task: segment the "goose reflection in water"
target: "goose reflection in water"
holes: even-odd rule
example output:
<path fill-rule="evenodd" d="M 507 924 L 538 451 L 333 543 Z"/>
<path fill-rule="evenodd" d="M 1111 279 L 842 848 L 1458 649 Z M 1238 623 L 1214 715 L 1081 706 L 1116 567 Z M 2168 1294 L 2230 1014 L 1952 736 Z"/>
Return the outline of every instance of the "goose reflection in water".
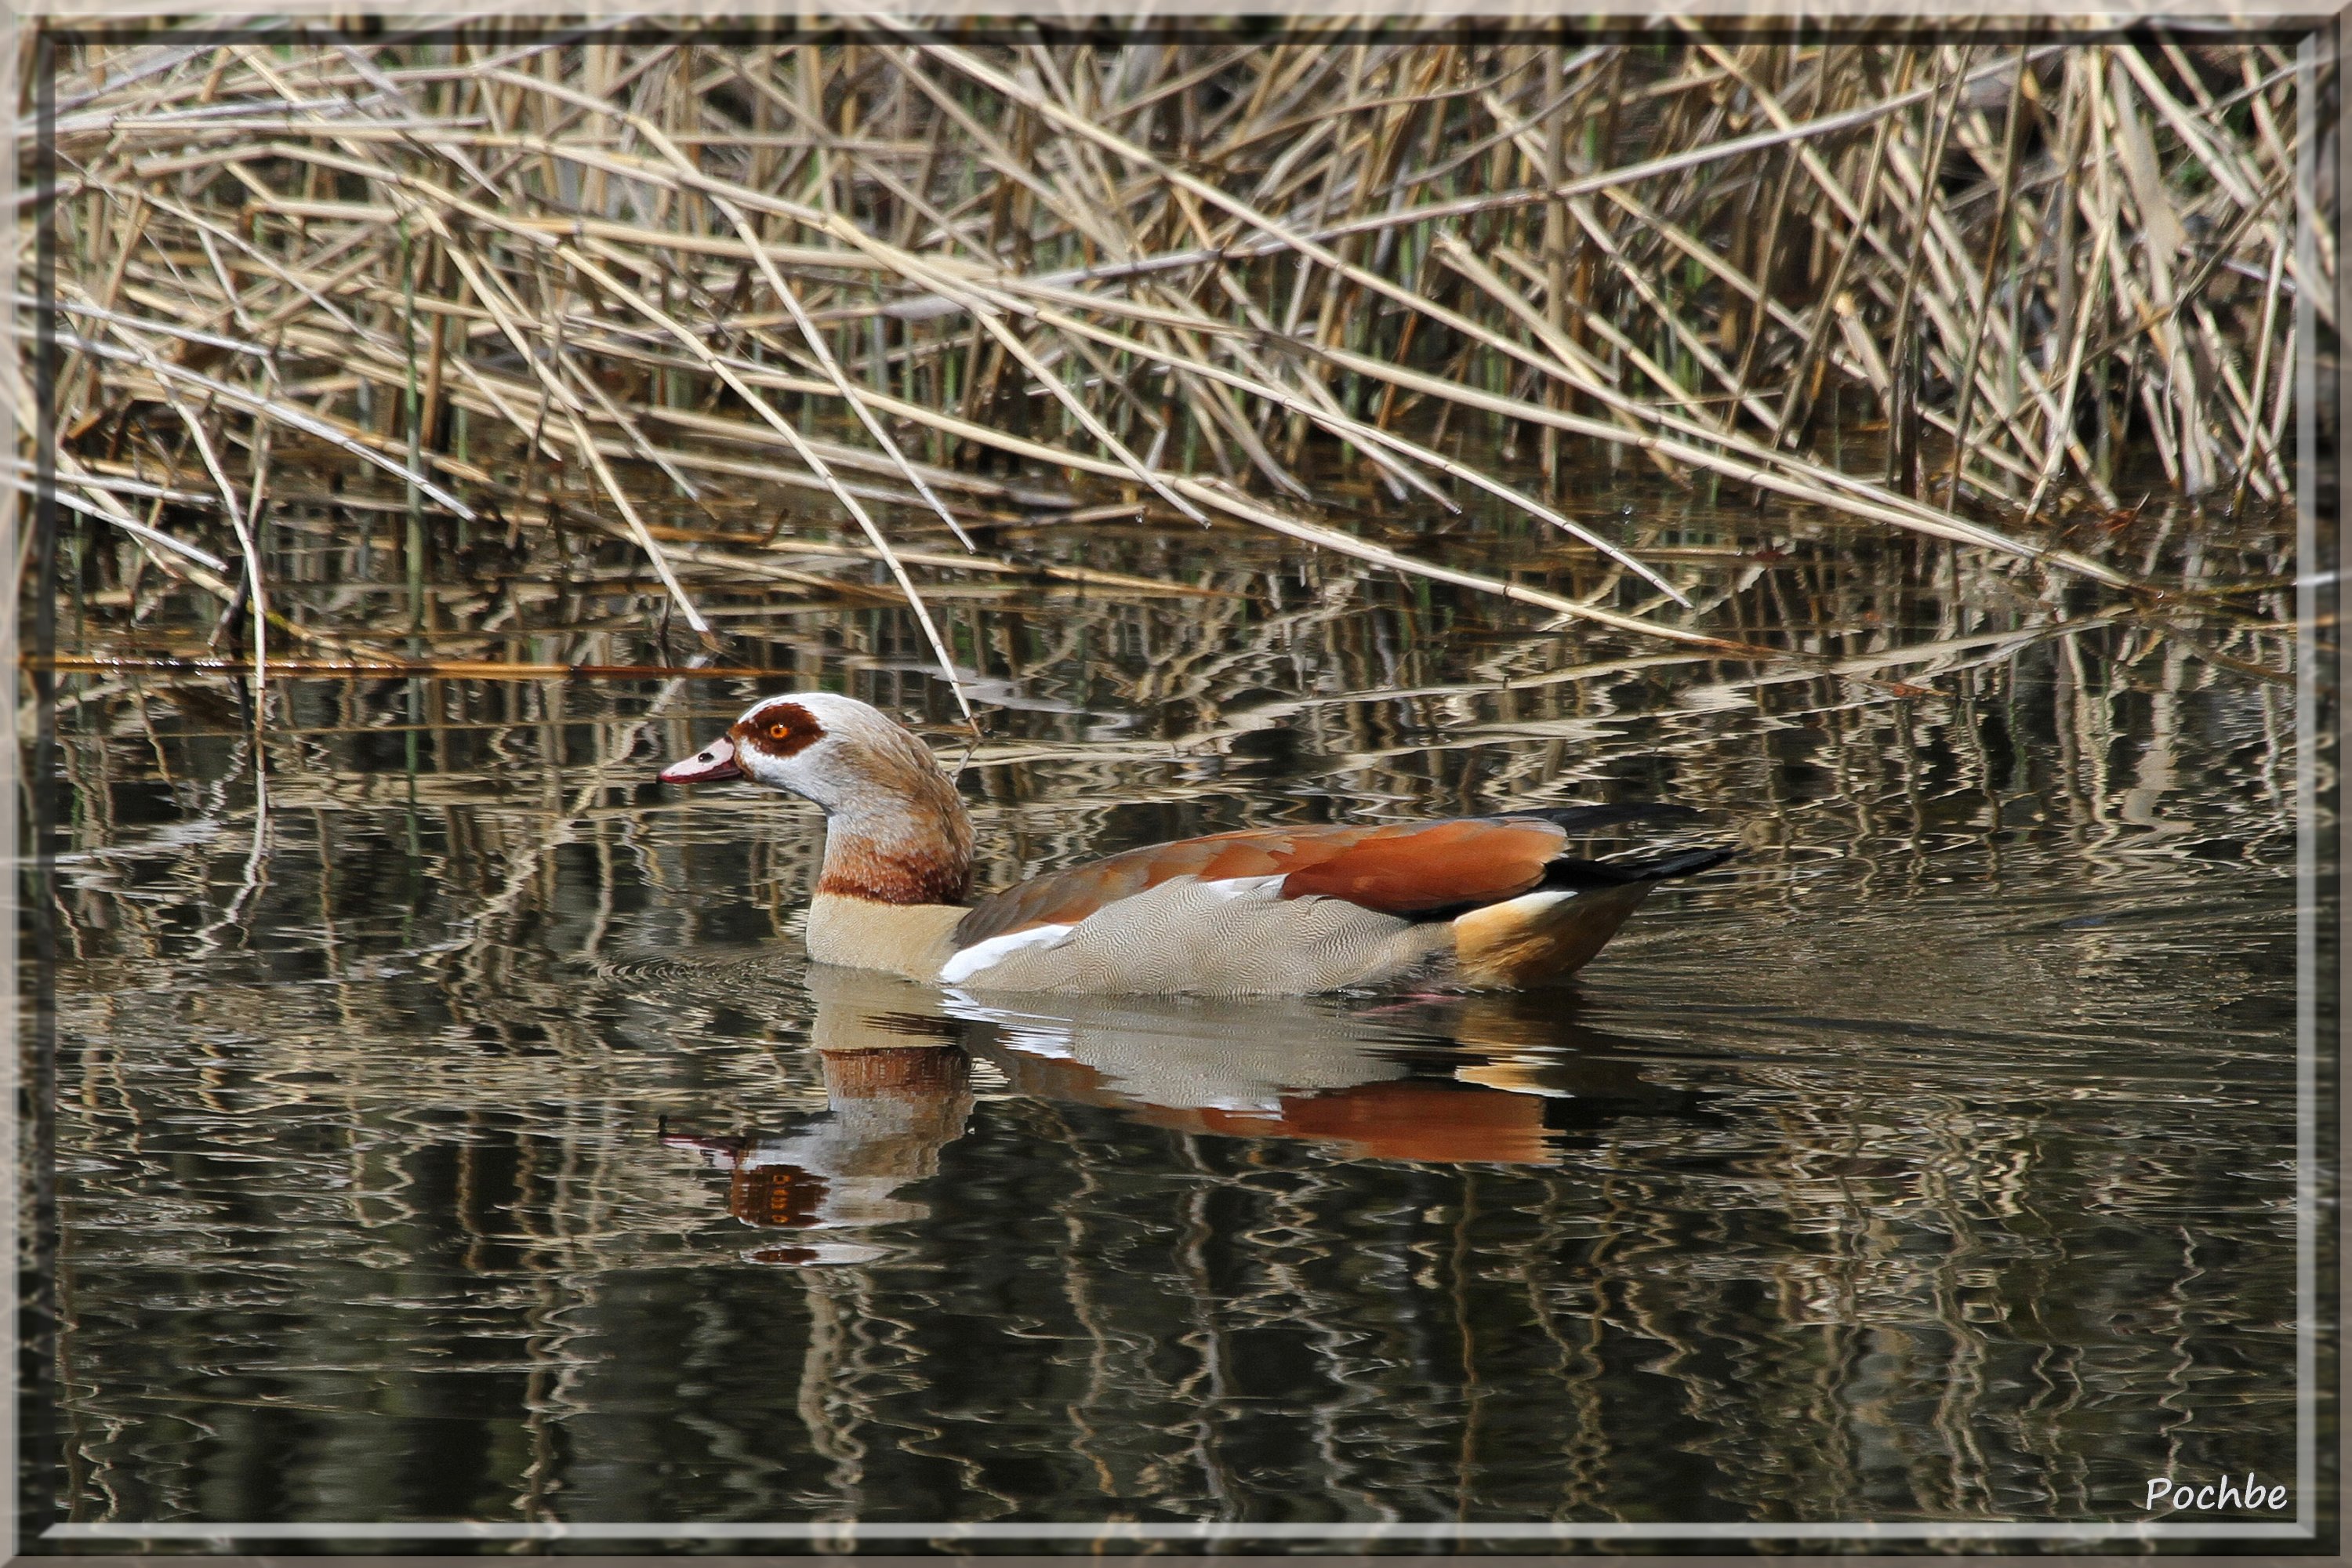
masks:
<path fill-rule="evenodd" d="M 700 1151 L 712 1166 L 730 1172 L 729 1209 L 746 1225 L 803 1231 L 879 1226 L 921 1219 L 929 1212 L 921 1203 L 896 1195 L 900 1189 L 937 1173 L 940 1150 L 963 1133 L 973 1105 L 970 1056 L 960 1043 L 966 1026 L 939 1011 L 937 993 L 911 984 L 845 971 L 828 971 L 887 995 L 850 999 L 830 995 L 812 975 L 818 1001 L 812 1034 L 826 1090 L 827 1110 L 787 1131 L 717 1138 L 666 1133 L 665 1143 Z M 745 1254 L 750 1261 L 802 1266 L 869 1261 L 883 1255 L 878 1247 L 803 1237 L 793 1244 L 764 1247 Z"/>
<path fill-rule="evenodd" d="M 1144 1124 L 1195 1134 L 1300 1141 L 1338 1158 L 1439 1163 L 1541 1164 L 1559 1159 L 1578 1138 L 1626 1115 L 1686 1116 L 1702 1097 L 1647 1081 L 1625 1052 L 1651 1047 L 1575 1022 L 1572 997 L 1465 994 L 1346 1005 L 1328 998 L 977 997 L 866 972 L 813 963 L 805 980 L 816 1005 L 811 1041 L 822 1067 L 828 1107 L 787 1131 L 728 1136 L 664 1135 L 730 1173 L 729 1210 L 746 1224 L 799 1234 L 745 1253 L 750 1261 L 799 1266 L 872 1262 L 884 1248 L 824 1234 L 921 1221 L 930 1211 L 908 1188 L 938 1173 L 942 1150 L 965 1132 L 973 1109 L 972 1062 L 987 1061 L 1014 1095 L 1116 1110 Z"/>

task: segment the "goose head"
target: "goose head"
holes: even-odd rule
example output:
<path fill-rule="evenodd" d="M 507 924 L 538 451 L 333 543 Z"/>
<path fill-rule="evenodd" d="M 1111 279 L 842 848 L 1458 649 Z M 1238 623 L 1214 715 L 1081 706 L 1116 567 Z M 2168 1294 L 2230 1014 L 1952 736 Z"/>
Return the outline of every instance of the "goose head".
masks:
<path fill-rule="evenodd" d="M 822 890 L 897 903 L 960 900 L 968 879 L 972 834 L 961 800 L 926 745 L 880 710 L 853 698 L 824 691 L 772 696 L 755 704 L 702 750 L 659 771 L 662 783 L 687 784 L 747 779 L 806 799 L 824 810 L 829 826 Z"/>

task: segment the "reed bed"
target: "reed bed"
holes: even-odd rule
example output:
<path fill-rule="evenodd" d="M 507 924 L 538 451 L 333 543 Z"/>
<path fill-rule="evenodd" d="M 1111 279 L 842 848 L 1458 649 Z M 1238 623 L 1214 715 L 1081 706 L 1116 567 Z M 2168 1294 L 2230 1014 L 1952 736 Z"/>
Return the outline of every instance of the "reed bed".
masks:
<path fill-rule="evenodd" d="M 2171 586 L 2154 563 L 2113 560 L 2099 527 L 2165 489 L 2208 510 L 2286 503 L 2297 300 L 2332 332 L 2335 255 L 2325 223 L 2297 247 L 2298 73 L 2286 44 L 2179 36 L 1744 42 L 1683 21 L 1616 41 L 1533 30 L 1477 42 L 1324 24 L 1097 37 L 865 21 L 834 31 L 484 27 L 331 37 L 284 26 L 182 40 L 55 38 L 47 137 L 24 143 L 38 191 L 19 234 L 27 264 L 47 219 L 53 284 L 55 445 L 19 458 L 20 489 L 51 468 L 63 506 L 111 531 L 90 582 L 142 617 L 181 593 L 252 658 L 385 658 L 440 634 L 518 621 L 512 594 L 438 608 L 423 585 L 449 563 L 601 548 L 614 577 L 658 584 L 641 605 L 719 647 L 724 594 L 908 604 L 942 668 L 955 663 L 927 602 L 1003 577 L 1144 586 L 1008 552 L 992 531 L 1105 522 L 1255 529 L 1630 636 L 1753 655 L 1690 601 L 1699 578 L 1636 521 L 1585 513 L 1578 476 L 1622 462 L 2004 557 L 2124 594 Z M 1501 508 L 1555 539 L 1574 591 L 1461 569 L 1392 523 Z M 273 551 L 333 542 L 366 565 L 379 539 L 406 571 L 406 614 L 372 595 L 272 604 Z"/>

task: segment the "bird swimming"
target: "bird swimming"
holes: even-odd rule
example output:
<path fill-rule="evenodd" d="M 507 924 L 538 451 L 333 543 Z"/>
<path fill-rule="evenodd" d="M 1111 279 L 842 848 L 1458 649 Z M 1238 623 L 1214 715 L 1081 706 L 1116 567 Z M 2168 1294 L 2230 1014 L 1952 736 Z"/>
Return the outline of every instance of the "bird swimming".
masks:
<path fill-rule="evenodd" d="M 877 708 L 842 694 L 809 691 L 763 699 L 702 750 L 661 770 L 659 780 L 678 784 L 744 778 L 806 798 L 826 814 L 826 848 L 805 927 L 808 951 L 815 961 L 963 988 L 1098 994 L 1301 994 L 1401 982 L 1472 989 L 1523 988 L 1567 976 L 1593 958 L 1656 884 L 1717 866 L 1734 852 L 1718 847 L 1610 862 L 1576 858 L 1566 850 L 1570 835 L 1636 818 L 1693 815 L 1675 806 L 1592 805 L 1421 822 L 1249 828 L 1150 846 L 1046 874 L 971 901 L 972 824 L 953 784 L 925 743 Z"/>

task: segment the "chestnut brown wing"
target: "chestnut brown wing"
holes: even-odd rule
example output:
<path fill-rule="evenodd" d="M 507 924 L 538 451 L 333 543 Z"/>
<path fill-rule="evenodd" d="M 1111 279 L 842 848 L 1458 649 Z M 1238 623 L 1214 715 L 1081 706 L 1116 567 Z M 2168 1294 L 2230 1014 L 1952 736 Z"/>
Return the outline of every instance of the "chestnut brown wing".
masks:
<path fill-rule="evenodd" d="M 1284 897 L 1326 896 L 1392 914 L 1412 915 L 1500 900 L 1531 889 L 1542 880 L 1547 864 L 1562 851 L 1567 834 L 1553 823 L 1528 818 L 1453 819 L 1378 830 L 1325 858 L 1290 872 L 1284 884 Z"/>
<path fill-rule="evenodd" d="M 1565 843 L 1566 832 L 1550 822 L 1528 818 L 1477 818 L 1373 827 L 1342 826 L 1241 830 L 1141 848 L 1033 879 L 981 901 L 960 923 L 955 933 L 959 948 L 1039 925 L 1076 923 L 1105 906 L 1179 876 L 1208 880 L 1282 875 L 1284 897 L 1326 896 L 1402 916 L 1491 901 L 1533 889 Z"/>

